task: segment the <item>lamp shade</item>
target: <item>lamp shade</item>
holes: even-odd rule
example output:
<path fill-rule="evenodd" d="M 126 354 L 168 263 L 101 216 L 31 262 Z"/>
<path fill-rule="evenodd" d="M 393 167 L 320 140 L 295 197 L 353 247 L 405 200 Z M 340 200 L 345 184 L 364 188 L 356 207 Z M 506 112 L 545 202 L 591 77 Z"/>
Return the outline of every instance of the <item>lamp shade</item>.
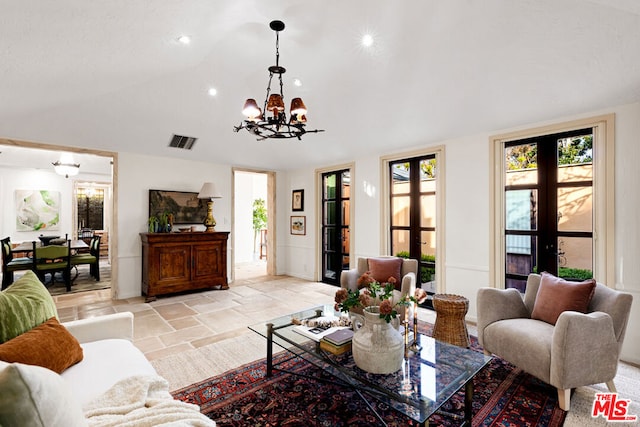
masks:
<path fill-rule="evenodd" d="M 253 120 L 261 116 L 261 111 L 256 102 L 255 99 L 247 99 L 245 102 L 242 112 L 249 120 Z"/>
<path fill-rule="evenodd" d="M 306 107 L 304 103 L 301 98 L 293 98 L 291 102 L 291 107 L 290 112 L 292 115 L 303 116 L 301 115 L 306 115 L 307 111 Z"/>
<path fill-rule="evenodd" d="M 272 111 L 275 115 L 276 113 L 284 111 L 285 107 L 284 106 L 284 102 L 281 95 L 279 94 L 271 94 L 269 97 L 267 105 L 267 110 Z"/>
<path fill-rule="evenodd" d="M 210 182 L 205 182 L 207 183 L 204 183 L 198 195 L 198 198 L 203 199 L 207 199 L 220 198 L 222 197 L 220 193 L 216 190 L 215 184 Z"/>

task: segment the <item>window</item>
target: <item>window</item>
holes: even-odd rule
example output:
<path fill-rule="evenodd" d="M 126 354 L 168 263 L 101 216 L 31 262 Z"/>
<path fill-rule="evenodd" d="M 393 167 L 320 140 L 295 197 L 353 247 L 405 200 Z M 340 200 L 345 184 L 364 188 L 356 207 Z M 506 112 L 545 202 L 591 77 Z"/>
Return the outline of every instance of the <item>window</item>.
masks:
<path fill-rule="evenodd" d="M 514 287 L 524 291 L 528 273 L 546 271 L 569 280 L 582 280 L 592 277 L 593 263 L 593 212 L 592 208 L 593 192 L 593 130 L 588 128 L 569 132 L 540 136 L 523 140 L 512 141 L 504 144 L 505 254 L 505 287 Z"/>
<path fill-rule="evenodd" d="M 569 123 L 492 137 L 492 217 L 491 246 L 492 250 L 491 276 L 497 287 L 513 287 L 523 291 L 528 273 L 547 271 L 572 280 L 582 280 L 589 277 L 607 283 L 614 283 L 613 218 L 614 195 L 613 186 L 613 114 Z"/>
<path fill-rule="evenodd" d="M 444 148 L 438 147 L 429 152 L 417 153 L 404 157 L 395 157 L 384 160 L 385 168 L 385 175 L 388 185 L 387 219 L 388 233 L 385 241 L 390 255 L 416 259 L 419 264 L 417 284 L 431 294 L 444 291 L 443 275 L 444 255 L 444 243 L 439 232 L 444 227 L 443 203 L 444 197 L 443 184 Z"/>

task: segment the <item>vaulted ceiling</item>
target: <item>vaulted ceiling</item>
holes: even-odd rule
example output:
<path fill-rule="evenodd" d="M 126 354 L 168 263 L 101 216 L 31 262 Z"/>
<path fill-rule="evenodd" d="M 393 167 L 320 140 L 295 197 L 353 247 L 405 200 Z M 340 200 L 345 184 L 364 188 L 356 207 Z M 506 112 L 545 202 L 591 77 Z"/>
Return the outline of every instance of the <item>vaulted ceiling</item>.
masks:
<path fill-rule="evenodd" d="M 386 153 L 455 138 L 640 101 L 640 3 L 636 0 L 348 0 L 299 1 L 291 0 L 192 0 L 26 1 L 0 0 L 0 137 L 71 146 L 142 153 L 250 167 L 285 169 L 337 164 L 370 154 Z M 302 140 L 258 141 L 247 132 L 233 133 L 233 126 L 240 124 L 243 101 L 252 96 L 262 105 L 266 92 L 269 66 L 275 64 L 275 36 L 268 23 L 277 18 L 287 24 L 280 36 L 280 64 L 288 69 L 284 77 L 285 100 L 301 95 L 308 108 L 308 129 L 326 129 L 324 133 L 305 135 Z M 199 138 L 192 151 L 167 147 L 173 133 Z M 361 43 L 365 33 L 374 41 L 368 48 Z M 191 37 L 189 45 L 177 41 L 182 34 Z M 292 83 L 295 77 L 303 82 L 299 88 Z M 215 87 L 215 97 L 207 92 Z"/>

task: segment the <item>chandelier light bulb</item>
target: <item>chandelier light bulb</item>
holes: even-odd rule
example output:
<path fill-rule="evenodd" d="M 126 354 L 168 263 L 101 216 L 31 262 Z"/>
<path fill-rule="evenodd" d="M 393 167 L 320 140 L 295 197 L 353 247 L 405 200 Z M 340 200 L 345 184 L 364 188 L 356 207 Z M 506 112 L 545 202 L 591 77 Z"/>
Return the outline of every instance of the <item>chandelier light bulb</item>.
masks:
<path fill-rule="evenodd" d="M 256 99 L 247 99 L 243 108 L 242 113 L 245 116 L 249 119 L 252 120 L 260 116 L 261 116 L 261 112 L 255 100 Z"/>

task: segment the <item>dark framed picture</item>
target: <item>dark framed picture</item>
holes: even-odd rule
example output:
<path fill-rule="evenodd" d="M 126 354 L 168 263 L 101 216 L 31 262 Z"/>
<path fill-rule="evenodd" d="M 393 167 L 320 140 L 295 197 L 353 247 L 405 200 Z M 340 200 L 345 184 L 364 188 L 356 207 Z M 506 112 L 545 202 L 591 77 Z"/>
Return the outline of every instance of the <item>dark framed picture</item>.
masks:
<path fill-rule="evenodd" d="M 306 216 L 291 216 L 290 233 L 293 235 L 306 235 Z"/>
<path fill-rule="evenodd" d="M 149 190 L 149 217 L 164 213 L 172 213 L 174 216 L 174 224 L 201 224 L 207 214 L 207 204 L 205 199 L 198 199 L 198 192 L 192 192 L 170 191 L 160 190 Z"/>
<path fill-rule="evenodd" d="M 304 192 L 303 188 L 298 190 L 293 190 L 292 193 L 292 211 L 303 211 L 304 209 Z"/>

